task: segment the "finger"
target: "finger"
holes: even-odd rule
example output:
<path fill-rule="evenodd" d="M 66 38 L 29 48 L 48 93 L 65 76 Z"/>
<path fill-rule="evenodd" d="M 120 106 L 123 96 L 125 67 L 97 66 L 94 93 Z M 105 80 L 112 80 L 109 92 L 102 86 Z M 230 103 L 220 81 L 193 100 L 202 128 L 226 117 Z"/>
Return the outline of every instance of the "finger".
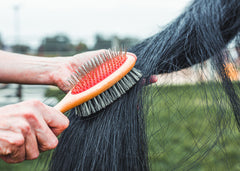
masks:
<path fill-rule="evenodd" d="M 57 138 L 52 131 L 48 128 L 46 129 L 36 129 L 35 132 L 37 139 L 39 151 L 43 152 L 49 150 L 56 148 L 57 144 L 58 144 L 58 140 Z"/>
<path fill-rule="evenodd" d="M 154 83 L 156 83 L 158 81 L 158 77 L 155 75 L 151 75 L 148 79 L 144 78 L 142 80 L 142 85 L 148 85 Z"/>
<path fill-rule="evenodd" d="M 24 138 L 22 135 L 22 134 L 4 131 L 6 132 L 2 133 L 4 132 L 0 132 L 0 138 L 1 136 L 0 145 L 0 158 L 4 160 L 5 162 L 10 163 L 17 163 L 21 162 L 25 160 L 25 151 L 24 142 Z"/>
<path fill-rule="evenodd" d="M 58 140 L 57 138 L 51 130 L 43 119 L 43 118 L 38 120 L 39 123 L 38 124 L 34 124 L 33 127 L 34 133 L 36 137 L 38 145 L 39 151 L 43 152 L 44 151 L 50 150 L 56 148 L 57 144 L 58 144 Z"/>
<path fill-rule="evenodd" d="M 25 140 L 25 147 L 26 159 L 36 159 L 38 157 L 39 153 L 37 141 L 33 131 L 30 124 L 27 122 L 27 118 L 26 120 L 21 118 L 12 118 L 11 121 L 12 122 L 14 123 L 14 127 L 7 128 L 13 132 L 17 133 L 22 134 Z"/>
<path fill-rule="evenodd" d="M 155 75 L 151 75 L 150 78 L 149 83 L 150 81 L 150 85 L 152 83 L 156 83 L 158 81 L 158 77 Z"/>
<path fill-rule="evenodd" d="M 7 156 L 6 155 L 6 159 L 8 160 L 8 163 L 16 163 L 23 162 L 25 159 L 25 146 L 23 145 L 21 146 L 18 147 L 18 149 L 17 147 L 13 153 Z"/>
<path fill-rule="evenodd" d="M 46 111 L 47 109 L 46 113 L 43 113 L 43 117 L 48 126 L 49 126 L 56 136 L 57 136 L 65 130 L 69 125 L 69 120 L 64 114 L 57 110 L 51 107 L 47 106 Z"/>
<path fill-rule="evenodd" d="M 25 138 L 25 156 L 26 154 L 25 158 L 28 160 L 31 160 L 36 159 L 39 155 L 38 143 L 37 142 L 36 137 L 33 131 L 31 129 L 31 133 L 30 131 L 29 133 Z"/>
<path fill-rule="evenodd" d="M 24 161 L 25 159 L 25 150 L 24 146 L 20 146 L 22 147 L 18 147 L 14 153 L 8 155 L 0 156 L 1 159 L 8 163 L 19 163 Z"/>
<path fill-rule="evenodd" d="M 25 116 L 30 124 L 32 129 L 33 129 L 36 136 L 40 151 L 44 151 L 49 150 L 55 148 L 58 143 L 58 140 L 50 128 L 59 128 L 57 129 L 61 131 L 63 130 L 68 126 L 69 122 L 66 116 L 64 115 L 60 112 L 53 108 L 46 105 L 39 101 L 32 101 L 30 102 L 29 102 L 33 108 L 32 107 L 33 112 L 31 113 L 35 113 L 37 114 L 26 116 L 28 115 Z"/>

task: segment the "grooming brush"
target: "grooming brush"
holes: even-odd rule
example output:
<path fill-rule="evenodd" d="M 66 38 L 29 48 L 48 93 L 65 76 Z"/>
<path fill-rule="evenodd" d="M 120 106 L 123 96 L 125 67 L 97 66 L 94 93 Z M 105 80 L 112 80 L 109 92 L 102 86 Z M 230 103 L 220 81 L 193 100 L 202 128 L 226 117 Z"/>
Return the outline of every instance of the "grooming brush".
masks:
<path fill-rule="evenodd" d="M 55 108 L 63 113 L 77 106 L 77 114 L 81 117 L 85 117 L 95 113 L 106 107 L 117 99 L 133 86 L 142 76 L 141 72 L 134 67 L 137 57 L 133 54 L 125 51 L 119 50 L 121 51 L 106 50 L 103 54 L 98 55 L 91 59 L 86 62 L 74 72 L 68 81 L 67 85 L 70 90 L 66 96 L 53 108 Z"/>

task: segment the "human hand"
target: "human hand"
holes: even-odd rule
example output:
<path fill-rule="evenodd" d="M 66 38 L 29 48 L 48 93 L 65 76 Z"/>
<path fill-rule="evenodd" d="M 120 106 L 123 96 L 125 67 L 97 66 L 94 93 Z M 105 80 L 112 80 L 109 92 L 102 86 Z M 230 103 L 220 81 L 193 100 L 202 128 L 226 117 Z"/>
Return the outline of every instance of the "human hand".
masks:
<path fill-rule="evenodd" d="M 32 100 L 30 101 L 22 102 L 17 104 L 9 105 L 0 108 L 0 158 L 9 163 L 16 163 L 21 162 L 25 160 L 30 160 L 35 159 L 39 156 L 39 152 L 47 151 L 48 150 L 53 149 L 57 146 L 58 142 L 57 136 L 64 130 L 68 127 L 69 121 L 65 115 L 51 107 L 44 104 L 39 101 Z"/>
<path fill-rule="evenodd" d="M 60 64 L 58 68 L 54 73 L 53 71 L 52 77 L 56 86 L 65 92 L 69 91 L 69 88 L 65 86 L 65 83 L 67 83 L 67 79 L 70 78 L 70 77 L 77 68 L 81 66 L 87 61 L 92 58 L 104 52 L 105 50 L 102 49 L 102 50 L 91 51 L 78 54 L 71 57 L 57 57 L 56 60 L 61 63 Z"/>
<path fill-rule="evenodd" d="M 67 80 L 79 66 L 83 65 L 85 62 L 99 54 L 104 53 L 105 50 L 103 48 L 102 50 L 92 51 L 87 52 L 75 55 L 72 57 L 63 58 L 63 57 L 58 58 L 58 60 L 62 60 L 63 61 L 60 66 L 56 72 L 54 72 L 53 76 L 56 87 L 57 86 L 62 90 L 65 92 L 69 91 L 69 88 L 65 86 L 65 84 L 67 81 Z M 152 75 L 149 80 L 147 84 L 149 84 L 157 82 L 157 77 L 156 75 Z M 143 83 L 144 84 L 145 84 L 146 80 L 144 78 Z"/>

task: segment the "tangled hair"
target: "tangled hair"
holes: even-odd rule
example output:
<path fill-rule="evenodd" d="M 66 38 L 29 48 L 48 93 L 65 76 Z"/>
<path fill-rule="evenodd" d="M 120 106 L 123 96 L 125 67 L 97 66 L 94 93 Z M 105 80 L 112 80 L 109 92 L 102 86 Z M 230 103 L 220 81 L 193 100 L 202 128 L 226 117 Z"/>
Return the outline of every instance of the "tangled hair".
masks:
<path fill-rule="evenodd" d="M 162 169 L 172 170 L 175 169 L 187 169 L 196 168 L 199 162 L 204 159 L 214 146 L 223 141 L 223 136 L 234 115 L 239 128 L 240 125 L 240 104 L 239 97 L 237 93 L 238 87 L 233 84 L 227 73 L 225 68 L 226 62 L 231 60 L 230 53 L 225 50 L 228 44 L 233 40 L 240 30 L 240 5 L 239 0 L 195 0 L 183 13 L 160 32 L 129 49 L 129 51 L 134 53 L 139 57 L 135 67 L 141 70 L 146 85 L 151 75 L 156 74 L 161 74 L 158 78 L 165 78 L 162 85 L 158 86 L 145 86 L 142 80 L 140 81 L 118 100 L 99 112 L 94 117 L 86 119 L 82 119 L 77 116 L 74 109 L 69 113 L 70 125 L 68 129 L 61 135 L 58 146 L 54 152 L 49 166 L 50 170 L 62 171 L 69 170 L 102 170 L 106 171 L 123 170 L 134 170 L 138 171 L 145 170 L 154 169 L 149 163 L 149 158 L 160 157 L 164 155 L 177 157 L 168 161 L 162 161 Z M 192 66 L 199 69 L 194 71 L 204 76 L 205 81 L 197 83 L 197 87 L 191 90 L 190 86 L 182 89 L 166 86 L 171 78 L 168 74 Z M 187 137 L 180 137 L 173 139 L 181 146 L 182 142 L 186 139 L 191 147 L 186 154 L 179 152 L 172 147 L 170 142 L 163 141 L 164 139 L 173 135 L 180 133 L 183 129 L 188 130 L 189 133 Z M 192 106 L 191 111 L 183 111 L 182 97 L 192 92 L 191 98 L 185 104 Z M 203 110 L 201 109 L 203 125 L 194 125 L 199 105 L 205 106 Z M 213 74 L 210 80 L 204 68 L 206 61 L 210 61 L 210 69 Z M 166 111 L 170 120 L 167 124 L 161 114 Z M 204 132 L 204 127 L 207 123 L 212 132 Z M 177 94 L 176 98 L 171 98 L 168 93 L 173 91 Z M 193 97 L 199 97 L 200 100 L 196 105 Z M 187 122 L 187 117 L 191 118 L 191 123 Z M 201 134 L 196 134 L 200 129 L 203 130 Z M 147 144 L 153 144 L 151 148 Z M 178 122 L 178 126 L 174 125 Z"/>

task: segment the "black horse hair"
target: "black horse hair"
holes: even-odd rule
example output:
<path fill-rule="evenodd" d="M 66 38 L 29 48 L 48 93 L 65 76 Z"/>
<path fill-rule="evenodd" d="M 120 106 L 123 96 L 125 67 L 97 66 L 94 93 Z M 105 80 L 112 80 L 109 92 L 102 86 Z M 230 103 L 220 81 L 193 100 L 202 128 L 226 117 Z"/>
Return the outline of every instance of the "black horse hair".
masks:
<path fill-rule="evenodd" d="M 212 139 L 208 139 L 204 142 L 211 142 L 208 146 L 204 143 L 190 154 L 181 156 L 178 162 L 167 165 L 168 170 L 181 169 L 187 170 L 195 167 L 200 160 L 204 159 L 209 152 L 221 139 L 224 130 L 230 123 L 231 117 L 235 116 L 236 123 L 240 128 L 240 103 L 237 91 L 231 80 L 227 75 L 225 71 L 225 66 L 226 60 L 231 60 L 231 56 L 226 50 L 230 42 L 232 42 L 240 31 L 240 0 L 195 0 L 190 4 L 180 16 L 166 26 L 163 30 L 132 47 L 128 51 L 135 53 L 138 58 L 135 67 L 141 70 L 144 79 L 146 79 L 145 84 L 147 84 L 151 75 L 172 73 L 195 65 L 196 64 L 200 65 L 210 59 L 212 72 L 216 72 L 215 80 L 226 92 L 231 109 L 234 115 L 221 107 L 225 101 L 220 98 L 223 92 L 217 89 L 215 84 L 209 84 L 210 86 L 200 83 L 199 86 L 205 87 L 211 90 L 211 95 L 214 99 L 216 111 L 211 110 L 207 105 L 205 112 L 205 117 L 211 117 L 212 112 L 219 113 L 214 120 L 218 126 L 213 128 L 214 135 Z M 146 131 L 148 124 L 147 120 L 150 111 L 152 116 L 156 116 L 158 122 L 157 114 L 162 112 L 153 107 L 159 103 L 150 99 L 154 97 L 161 96 L 163 101 L 167 98 L 163 92 L 158 90 L 158 86 L 154 86 L 154 91 L 145 86 L 143 81 L 141 80 L 125 94 L 113 103 L 90 118 L 82 119 L 77 116 L 74 109 L 68 114 L 70 121 L 70 125 L 61 136 L 57 147 L 53 154 L 49 165 L 49 169 L 58 171 L 75 170 L 87 171 L 100 170 L 104 171 L 151 170 L 151 165 L 149 164 L 148 147 L 149 139 L 161 136 L 161 119 L 158 126 L 153 130 L 159 130 L 160 133 L 155 135 L 148 135 Z M 156 154 L 160 154 L 164 153 L 164 146 L 159 142 Z M 178 113 L 177 117 L 182 117 L 183 113 Z M 187 90 L 182 93 L 188 93 Z M 205 95 L 202 95 L 205 101 Z M 164 138 L 163 134 L 160 138 Z"/>

